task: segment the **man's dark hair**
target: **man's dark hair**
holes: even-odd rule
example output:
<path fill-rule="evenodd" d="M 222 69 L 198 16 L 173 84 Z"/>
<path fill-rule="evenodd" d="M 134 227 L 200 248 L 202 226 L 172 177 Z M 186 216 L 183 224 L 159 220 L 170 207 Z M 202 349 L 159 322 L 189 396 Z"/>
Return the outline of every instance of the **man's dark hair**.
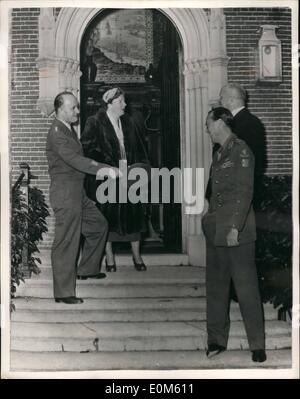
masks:
<path fill-rule="evenodd" d="M 232 113 L 226 108 L 222 107 L 215 107 L 217 108 L 213 108 L 208 114 L 208 117 L 212 118 L 215 121 L 222 119 L 225 124 L 232 130 L 233 130 L 234 125 L 234 121 Z"/>
<path fill-rule="evenodd" d="M 60 93 L 55 97 L 54 101 L 54 105 L 55 113 L 57 113 L 58 109 L 63 105 L 64 101 L 64 97 L 67 95 L 75 96 L 74 95 L 72 92 L 65 91 Z"/>

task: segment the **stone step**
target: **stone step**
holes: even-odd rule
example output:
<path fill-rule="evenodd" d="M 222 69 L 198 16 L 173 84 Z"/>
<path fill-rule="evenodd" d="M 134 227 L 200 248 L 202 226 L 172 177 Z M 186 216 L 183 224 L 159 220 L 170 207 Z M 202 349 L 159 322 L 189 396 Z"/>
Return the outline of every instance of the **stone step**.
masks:
<path fill-rule="evenodd" d="M 11 317 L 12 321 L 36 322 L 48 322 L 52 323 L 61 322 L 96 322 L 119 321 L 125 322 L 136 321 L 197 321 L 206 319 L 206 307 L 205 298 L 172 298 L 162 299 L 142 298 L 138 300 L 134 299 L 87 299 L 83 304 L 71 306 L 64 304 L 57 304 L 52 300 L 47 299 L 29 298 L 29 300 L 22 298 L 18 298 L 14 301 L 16 308 L 16 312 L 13 312 Z M 277 313 L 270 303 L 264 306 L 265 320 L 277 320 Z M 242 319 L 238 304 L 232 302 L 231 306 L 230 319 L 233 321 Z"/>
<path fill-rule="evenodd" d="M 205 298 L 176 298 L 172 297 L 158 298 L 100 298 L 102 299 L 94 298 L 86 298 L 82 304 L 72 305 L 61 303 L 57 303 L 51 298 L 20 298 L 14 298 L 14 303 L 16 307 L 17 311 L 12 313 L 12 318 L 21 310 L 28 310 L 32 311 L 37 310 L 42 310 L 46 311 L 51 310 L 59 311 L 70 310 L 74 311 L 75 310 L 83 311 L 92 310 L 130 310 L 167 309 L 165 310 L 176 308 L 195 308 L 204 309 L 205 305 Z M 232 307 L 237 307 L 237 303 L 232 303 Z M 267 304 L 268 309 L 272 309 L 272 305 Z"/>
<path fill-rule="evenodd" d="M 198 297 L 205 296 L 205 284 L 193 279 L 188 282 L 180 281 L 175 282 L 174 279 L 160 281 L 159 279 L 155 282 L 147 279 L 141 280 L 137 283 L 125 283 L 125 281 L 118 280 L 114 283 L 110 277 L 109 279 L 93 280 L 78 281 L 76 292 L 77 297 L 90 298 L 145 298 L 150 297 L 154 298 L 171 297 Z M 21 283 L 17 290 L 16 297 L 23 297 L 53 298 L 52 280 L 27 280 L 25 284 Z"/>
<path fill-rule="evenodd" d="M 12 318 L 13 321 L 34 323 L 35 322 L 49 323 L 72 322 L 78 323 L 95 322 L 111 322 L 118 321 L 122 322 L 165 321 L 195 321 L 206 320 L 206 314 L 204 309 L 180 309 L 168 310 L 158 309 L 148 310 L 136 309 L 131 311 L 121 310 L 101 310 L 93 311 L 87 310 L 83 312 L 78 310 L 77 311 L 65 310 L 61 312 L 57 311 L 36 311 L 24 310 L 15 314 Z M 241 320 L 240 310 L 236 310 L 231 312 L 230 316 L 231 320 Z M 272 317 L 272 321 L 277 318 Z"/>
<path fill-rule="evenodd" d="M 53 351 L 58 352 L 62 351 L 69 352 L 92 352 L 97 350 L 102 352 L 113 351 L 156 351 L 167 350 L 171 351 L 186 350 L 204 350 L 207 345 L 206 334 L 195 336 L 185 335 L 179 336 L 136 336 L 112 338 L 108 337 L 95 338 L 39 337 L 14 337 L 11 342 L 11 349 L 14 350 L 46 352 Z M 266 336 L 266 347 L 268 350 L 281 349 L 286 349 L 291 347 L 291 337 L 287 335 Z M 247 337 L 245 335 L 230 336 L 228 343 L 228 349 L 232 350 L 245 349 L 249 349 Z"/>
<path fill-rule="evenodd" d="M 134 337 L 148 337 L 193 336 L 206 335 L 206 323 L 203 321 L 192 321 L 188 322 L 133 322 L 129 323 L 119 322 L 97 322 L 75 323 L 40 323 L 12 322 L 11 327 L 11 336 L 16 337 L 47 338 L 51 337 L 60 338 L 70 338 L 77 339 L 114 338 L 116 339 Z M 266 321 L 265 326 L 267 336 L 287 335 L 291 335 L 291 328 L 288 322 L 280 321 Z M 231 322 L 231 327 L 230 332 L 231 336 L 240 336 L 244 334 L 244 327 L 243 322 L 239 321 Z"/>
<path fill-rule="evenodd" d="M 164 298 L 139 298 L 138 300 L 135 298 L 105 298 L 101 299 L 93 298 L 86 298 L 82 304 L 72 305 L 61 303 L 57 303 L 51 298 L 20 298 L 14 298 L 14 304 L 16 305 L 16 309 L 33 310 L 53 310 L 58 311 L 58 305 L 60 310 L 101 310 L 110 310 L 114 309 L 118 310 L 145 309 L 156 309 L 161 308 L 165 309 L 182 308 L 182 309 L 186 308 L 205 309 L 206 299 L 202 297 L 200 298 L 195 297 L 187 298 L 166 297 Z M 277 316 L 277 312 L 270 303 L 264 303 L 264 308 L 265 312 L 274 312 Z M 231 308 L 235 309 L 239 307 L 238 303 L 231 301 Z M 13 311 L 12 316 L 17 313 Z"/>
<path fill-rule="evenodd" d="M 110 281 L 122 283 L 127 282 L 142 283 L 146 280 L 148 281 L 159 282 L 165 279 L 171 282 L 181 281 L 181 279 L 188 282 L 193 280 L 193 279 L 204 282 L 205 280 L 205 268 L 201 267 L 187 266 L 155 266 L 157 265 L 150 266 L 146 272 L 137 272 L 132 265 L 128 266 L 117 266 L 117 272 L 105 273 L 105 267 L 100 270 L 108 275 L 102 282 Z M 49 265 L 40 267 L 41 272 L 37 275 L 33 273 L 31 279 L 26 280 L 27 283 L 33 280 L 52 280 L 53 277 L 52 273 L 52 269 Z M 87 283 L 91 283 L 91 279 L 88 280 Z"/>
<path fill-rule="evenodd" d="M 144 262 L 147 266 L 156 266 L 167 265 L 172 266 L 187 265 L 189 264 L 188 259 L 188 255 L 184 254 L 168 253 L 164 253 L 162 254 L 142 254 Z M 116 254 L 115 259 L 117 266 L 129 266 L 133 267 L 132 255 L 128 254 Z M 39 253 L 34 255 L 41 260 L 43 266 L 51 266 L 51 250 L 43 250 Z M 103 259 L 102 265 L 104 268 L 105 262 L 105 256 Z"/>
<path fill-rule="evenodd" d="M 259 368 L 266 369 L 279 369 L 291 368 L 291 350 L 271 350 L 267 351 L 267 361 L 263 363 L 254 363 L 251 359 L 251 355 L 249 351 L 237 350 L 231 351 L 229 350 L 208 360 L 204 351 L 164 351 L 150 352 L 146 351 L 128 352 L 95 352 L 91 353 L 53 352 L 44 353 L 38 352 L 33 352 L 11 351 L 11 371 L 64 371 L 97 370 L 158 370 L 159 374 L 156 378 L 161 378 L 162 373 L 161 370 L 186 370 L 225 369 L 255 369 Z M 154 379 L 154 374 L 151 374 L 151 378 Z"/>

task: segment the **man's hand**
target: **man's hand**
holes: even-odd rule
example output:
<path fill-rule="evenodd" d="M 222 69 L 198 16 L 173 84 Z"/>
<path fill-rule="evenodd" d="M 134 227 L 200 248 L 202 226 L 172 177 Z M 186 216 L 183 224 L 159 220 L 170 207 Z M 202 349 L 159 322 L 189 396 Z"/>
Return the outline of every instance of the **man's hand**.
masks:
<path fill-rule="evenodd" d="M 122 177 L 122 173 L 119 168 L 113 167 L 114 166 L 110 166 L 106 167 L 103 167 L 97 171 L 97 180 L 102 180 L 107 176 L 108 176 L 113 179 L 115 179 L 118 177 Z"/>
<path fill-rule="evenodd" d="M 239 245 L 238 236 L 238 230 L 235 228 L 231 228 L 228 234 L 227 235 L 226 239 L 227 241 L 227 245 L 230 247 L 237 246 Z"/>
<path fill-rule="evenodd" d="M 122 177 L 122 173 L 119 168 L 114 167 L 110 167 L 109 176 L 112 178 Z"/>

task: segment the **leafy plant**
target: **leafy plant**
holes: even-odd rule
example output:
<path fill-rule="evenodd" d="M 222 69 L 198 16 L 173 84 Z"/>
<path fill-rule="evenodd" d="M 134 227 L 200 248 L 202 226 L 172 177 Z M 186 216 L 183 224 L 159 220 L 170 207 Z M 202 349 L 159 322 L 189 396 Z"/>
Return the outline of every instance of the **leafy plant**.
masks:
<path fill-rule="evenodd" d="M 43 233 L 47 232 L 46 216 L 49 216 L 48 207 L 45 201 L 45 198 L 41 190 L 36 187 L 29 187 L 28 192 L 28 207 L 17 184 L 12 191 L 12 204 L 11 227 L 11 298 L 15 298 L 16 288 L 21 281 L 25 282 L 25 278 L 23 260 L 24 251 L 27 251 L 27 266 L 30 274 L 32 273 L 39 274 L 40 270 L 37 264 L 41 263 L 39 258 L 34 255 L 39 252 L 37 245 L 42 239 Z M 11 311 L 16 309 L 11 300 Z"/>
<path fill-rule="evenodd" d="M 28 214 L 29 218 L 28 231 L 28 262 L 29 270 L 36 274 L 40 273 L 40 270 L 36 264 L 36 262 L 40 264 L 41 262 L 39 258 L 33 256 L 34 253 L 39 252 L 37 245 L 37 243 L 43 239 L 43 233 L 46 233 L 48 230 L 47 226 L 46 219 L 49 215 L 48 207 L 45 201 L 45 197 L 41 190 L 36 187 L 29 187 L 29 199 Z"/>
<path fill-rule="evenodd" d="M 27 208 L 21 192 L 19 187 L 12 191 L 12 205 L 11 228 L 11 298 L 15 297 L 16 287 L 21 281 L 25 282 L 24 277 L 24 273 L 22 269 L 22 255 L 24 248 L 24 244 L 28 239 L 27 225 L 28 219 Z M 11 310 L 15 310 L 14 302 L 11 302 Z"/>
<path fill-rule="evenodd" d="M 291 315 L 292 301 L 292 205 L 292 180 L 291 176 L 275 176 L 271 177 L 265 176 L 263 180 L 260 188 L 256 191 L 255 202 L 257 229 L 256 256 L 256 261 L 260 278 L 262 296 L 264 302 L 270 301 L 279 311 L 280 318 L 286 318 L 286 312 Z"/>

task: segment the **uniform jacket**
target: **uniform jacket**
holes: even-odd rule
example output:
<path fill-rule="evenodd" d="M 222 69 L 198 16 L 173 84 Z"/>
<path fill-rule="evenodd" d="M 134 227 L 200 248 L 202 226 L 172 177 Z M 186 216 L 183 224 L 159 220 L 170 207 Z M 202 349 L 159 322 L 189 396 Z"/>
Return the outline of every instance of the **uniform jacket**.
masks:
<path fill-rule="evenodd" d="M 266 156 L 266 146 L 265 129 L 261 121 L 246 108 L 242 108 L 233 118 L 234 122 L 233 131 L 236 135 L 248 145 L 255 157 L 254 182 L 254 191 L 259 190 L 259 186 L 262 174 L 263 174 L 266 168 L 267 161 Z M 211 194 L 211 181 L 209 181 L 206 192 L 205 196 L 208 201 Z M 214 153 L 219 147 L 219 145 L 214 145 Z"/>
<path fill-rule="evenodd" d="M 115 167 L 119 167 L 119 161 L 121 158 L 119 142 L 114 129 L 105 111 L 101 108 L 96 114 L 88 118 L 82 136 L 81 141 L 83 146 L 84 154 L 98 162 L 102 162 Z M 143 213 L 140 204 L 116 204 L 107 203 L 98 205 L 106 217 L 109 223 L 109 230 L 123 235 L 141 231 L 143 224 Z M 127 162 L 128 166 L 137 163 L 148 163 L 148 158 L 145 146 L 137 126 L 133 119 L 125 113 L 121 118 Z M 92 200 L 97 201 L 96 192 L 100 182 L 93 176 L 87 176 L 85 185 L 87 194 Z M 116 185 L 118 186 L 118 180 Z"/>
<path fill-rule="evenodd" d="M 204 216 L 202 221 L 204 233 L 209 241 L 216 246 L 227 246 L 226 238 L 228 233 L 231 228 L 236 228 L 239 232 L 239 244 L 254 242 L 256 238 L 255 220 L 252 205 L 254 173 L 254 169 L 255 165 L 253 153 L 244 141 L 238 139 L 235 135 L 231 135 L 223 147 L 214 154 L 211 170 L 211 183 L 212 191 L 210 200 L 208 213 Z"/>
<path fill-rule="evenodd" d="M 59 120 L 55 119 L 50 127 L 47 138 L 46 151 L 51 182 L 50 189 L 50 201 L 53 208 L 67 206 L 67 200 L 76 202 L 81 205 L 79 197 L 83 195 L 83 184 L 85 173 L 96 174 L 99 169 L 105 165 L 98 163 L 91 159 L 84 157 L 81 144 L 75 132 L 70 130 L 66 125 Z"/>

